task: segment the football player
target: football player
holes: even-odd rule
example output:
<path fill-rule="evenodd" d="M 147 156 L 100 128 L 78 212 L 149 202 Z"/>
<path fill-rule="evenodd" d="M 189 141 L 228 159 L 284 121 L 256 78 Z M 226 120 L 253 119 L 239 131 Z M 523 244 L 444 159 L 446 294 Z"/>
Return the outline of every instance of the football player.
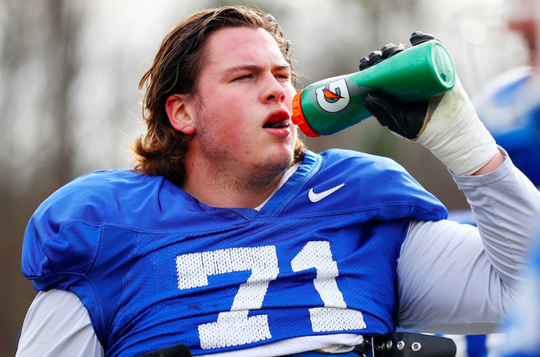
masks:
<path fill-rule="evenodd" d="M 39 207 L 28 224 L 23 245 L 22 270 L 39 292 L 26 315 L 17 356 L 164 356 L 287 356 L 336 352 L 345 357 L 368 353 L 421 351 L 445 357 L 455 352 L 430 339 L 393 333 L 398 326 L 419 331 L 453 333 L 488 333 L 497 328 L 515 302 L 515 291 L 540 211 L 540 194 L 483 126 L 458 80 L 452 90 L 428 102 L 403 105 L 377 93 L 366 97 L 365 105 L 387 128 L 430 149 L 448 168 L 472 206 L 478 228 L 446 220 L 448 210 L 393 160 L 352 151 L 335 149 L 316 154 L 304 147 L 291 120 L 294 79 L 290 45 L 272 16 L 247 7 L 235 6 L 200 11 L 179 23 L 164 39 L 153 62 L 140 83 L 146 86 L 143 117 L 149 130 L 132 146 L 137 162 L 133 169 L 99 171 L 84 175 L 58 190 Z"/>

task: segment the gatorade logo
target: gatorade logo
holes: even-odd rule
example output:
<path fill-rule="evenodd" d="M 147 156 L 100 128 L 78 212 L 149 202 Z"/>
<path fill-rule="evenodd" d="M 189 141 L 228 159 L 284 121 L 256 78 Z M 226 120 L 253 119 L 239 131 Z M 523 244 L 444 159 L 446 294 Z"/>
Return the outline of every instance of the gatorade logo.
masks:
<path fill-rule="evenodd" d="M 346 108 L 350 101 L 350 96 L 345 79 L 341 79 L 324 86 L 317 88 L 315 92 L 318 104 L 324 110 L 331 113 L 338 112 Z"/>

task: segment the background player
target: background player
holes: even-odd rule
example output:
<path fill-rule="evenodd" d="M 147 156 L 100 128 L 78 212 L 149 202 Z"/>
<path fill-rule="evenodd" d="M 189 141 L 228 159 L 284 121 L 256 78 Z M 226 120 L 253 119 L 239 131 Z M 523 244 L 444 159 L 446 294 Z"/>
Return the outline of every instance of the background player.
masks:
<path fill-rule="evenodd" d="M 486 85 L 482 92 L 476 95 L 473 102 L 479 116 L 495 139 L 509 154 L 516 166 L 540 189 L 540 85 L 538 75 L 538 46 L 537 26 L 540 7 L 537 0 L 513 0 L 505 2 L 506 8 L 505 19 L 508 29 L 520 34 L 527 46 L 527 65 L 516 67 L 496 77 Z M 504 333 L 488 335 L 460 336 L 451 336 L 458 346 L 458 356 L 481 357 L 500 352 L 510 342 Z M 466 210 L 449 212 L 449 218 L 462 223 L 475 224 L 471 211 Z"/>

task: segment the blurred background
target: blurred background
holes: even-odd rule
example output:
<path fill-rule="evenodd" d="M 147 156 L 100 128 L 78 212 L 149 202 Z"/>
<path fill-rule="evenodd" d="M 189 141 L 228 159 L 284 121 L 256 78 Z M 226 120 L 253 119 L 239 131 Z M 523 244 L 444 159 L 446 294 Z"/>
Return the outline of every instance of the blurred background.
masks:
<path fill-rule="evenodd" d="M 14 356 L 19 332 L 27 309 L 35 295 L 33 288 L 20 272 L 20 253 L 26 223 L 37 206 L 55 190 L 74 178 L 89 171 L 131 166 L 129 143 L 146 129 L 140 121 L 140 104 L 142 93 L 138 91 L 138 81 L 151 61 L 163 37 L 182 19 L 195 11 L 220 5 L 254 5 L 274 15 L 280 22 L 285 34 L 293 43 L 299 78 L 298 89 L 320 79 L 358 71 L 358 60 L 389 42 L 409 44 L 409 35 L 416 30 L 432 33 L 440 38 L 452 55 L 463 86 L 473 98 L 491 78 L 508 69 L 527 63 L 526 45 L 522 37 L 506 28 L 504 0 L 340 0 L 205 1 L 169 0 L 150 1 L 126 0 L 0 0 L 0 290 L 0 356 Z M 441 199 L 449 209 L 463 209 L 468 207 L 463 195 L 456 187 L 446 169 L 423 148 L 393 135 L 371 118 L 343 132 L 327 137 L 306 140 L 308 148 L 319 151 L 332 147 L 352 149 L 392 157 L 404 166 L 425 187 Z"/>

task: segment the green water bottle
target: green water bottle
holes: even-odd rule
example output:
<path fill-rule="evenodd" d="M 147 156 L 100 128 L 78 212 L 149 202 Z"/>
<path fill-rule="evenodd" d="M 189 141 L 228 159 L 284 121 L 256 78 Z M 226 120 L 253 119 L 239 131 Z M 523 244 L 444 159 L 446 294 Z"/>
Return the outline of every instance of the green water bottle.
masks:
<path fill-rule="evenodd" d="M 293 111 L 292 120 L 306 136 L 313 137 L 330 135 L 354 125 L 372 116 L 363 104 L 365 96 L 371 92 L 383 93 L 400 102 L 411 102 L 425 100 L 441 94 L 453 88 L 456 78 L 454 64 L 446 48 L 439 41 L 431 40 L 409 48 L 359 72 L 330 78 L 313 83 L 296 94 L 293 100 Z"/>

